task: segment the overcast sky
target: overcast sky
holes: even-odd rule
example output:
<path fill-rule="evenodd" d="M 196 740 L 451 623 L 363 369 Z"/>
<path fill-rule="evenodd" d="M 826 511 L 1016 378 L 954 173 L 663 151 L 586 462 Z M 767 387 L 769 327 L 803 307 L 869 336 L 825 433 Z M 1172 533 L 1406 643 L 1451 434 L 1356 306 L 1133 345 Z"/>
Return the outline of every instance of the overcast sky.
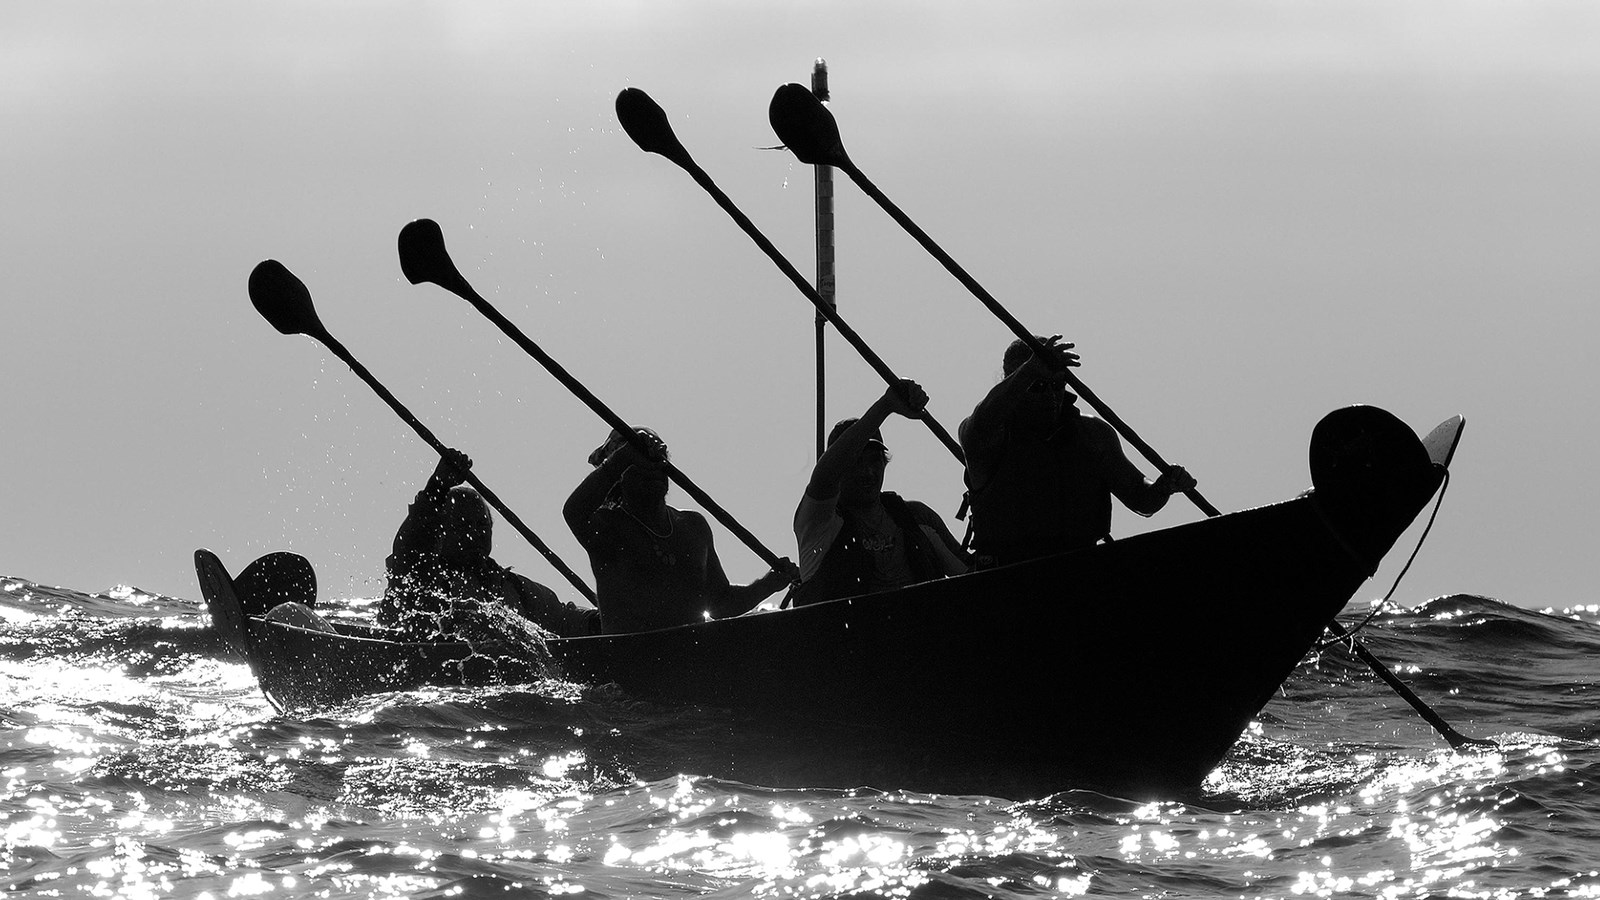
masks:
<path fill-rule="evenodd" d="M 485 296 L 623 417 L 661 431 L 678 465 L 777 553 L 795 555 L 790 520 L 813 457 L 813 310 L 685 173 L 628 141 L 612 112 L 617 91 L 640 86 L 662 105 L 693 156 L 804 273 L 813 270 L 811 170 L 774 146 L 765 111 L 773 90 L 829 60 L 839 127 L 856 163 L 1026 324 L 1078 341 L 1084 380 L 1169 460 L 1187 465 L 1209 500 L 1227 511 L 1287 499 L 1307 486 L 1306 440 L 1323 413 L 1357 401 L 1386 407 L 1421 432 L 1459 412 L 1469 423 L 1438 525 L 1395 598 L 1406 605 L 1460 591 L 1535 607 L 1596 603 L 1591 560 L 1600 521 L 1592 367 L 1600 276 L 1600 9 L 1584 2 L 562 3 L 22 2 L 0 4 L 0 347 L 4 476 L 0 573 L 92 591 L 120 584 L 195 598 L 192 550 L 208 546 L 235 571 L 267 550 L 294 549 L 314 561 L 326 595 L 376 595 L 395 526 L 434 463 L 430 449 L 319 343 L 274 332 L 249 305 L 245 279 L 260 259 L 278 258 L 308 284 L 326 327 L 436 434 L 475 457 L 478 475 L 578 570 L 589 571 L 558 510 L 607 428 L 463 300 L 401 278 L 394 238 L 409 219 L 436 218 L 461 269 Z M 933 414 L 951 431 L 995 380 L 1008 331 L 842 177 L 837 200 L 840 312 L 895 370 L 928 388 Z M 959 467 L 919 425 L 890 422 L 888 485 L 953 517 L 961 494 Z M 861 411 L 883 385 L 836 336 L 829 345 L 829 420 Z M 509 527 L 498 528 L 496 557 L 571 596 L 573 591 Z M 718 543 L 731 577 L 749 581 L 765 567 L 725 531 Z M 1119 509 L 1116 534 L 1195 520 L 1181 498 L 1148 523 Z M 1412 530 L 1362 596 L 1380 596 L 1418 535 Z"/>

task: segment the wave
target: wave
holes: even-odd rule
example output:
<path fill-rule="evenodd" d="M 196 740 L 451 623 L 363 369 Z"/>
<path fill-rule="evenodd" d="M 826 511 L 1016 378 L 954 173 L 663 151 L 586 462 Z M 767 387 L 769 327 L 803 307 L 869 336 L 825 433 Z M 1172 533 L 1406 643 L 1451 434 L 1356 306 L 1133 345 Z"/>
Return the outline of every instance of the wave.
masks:
<path fill-rule="evenodd" d="M 1414 608 L 1388 608 L 1373 618 L 1373 626 L 1417 635 L 1423 638 L 1453 642 L 1466 647 L 1503 650 L 1528 648 L 1543 652 L 1557 651 L 1590 652 L 1600 649 L 1600 606 L 1576 606 L 1561 611 L 1528 609 L 1487 597 L 1460 594 L 1432 599 Z"/>
<path fill-rule="evenodd" d="M 190 664 L 197 657 L 215 657 L 227 654 L 227 648 L 207 621 L 193 614 L 178 616 L 106 616 L 71 608 L 48 616 L 37 615 L 14 621 L 0 631 L 0 659 L 23 660 L 42 658 L 66 659 L 95 657 L 131 667 L 131 674 L 150 675 L 169 674 Z"/>
<path fill-rule="evenodd" d="M 1414 608 L 1388 607 L 1369 619 L 1352 610 L 1342 616 L 1369 650 L 1423 699 L 1464 731 L 1474 722 L 1512 722 L 1516 728 L 1576 740 L 1593 740 L 1600 732 L 1592 712 L 1600 695 L 1591 661 L 1600 656 L 1600 607 L 1580 607 L 1562 612 L 1529 610 L 1483 596 L 1460 594 L 1432 599 Z M 361 741 L 394 742 L 406 733 L 496 731 L 517 734 L 526 746 L 546 748 L 552 758 L 579 752 L 588 762 L 588 778 L 596 783 L 663 776 L 681 762 L 684 746 L 726 746 L 731 726 L 725 714 L 691 710 L 668 711 L 629 698 L 614 689 L 550 682 L 509 689 L 436 691 L 364 698 L 349 709 L 326 711 L 323 720 L 344 722 Z M 99 595 L 41 586 L 23 579 L 0 577 L 0 663 L 33 664 L 45 659 L 69 667 L 82 660 L 130 679 L 166 678 L 163 691 L 205 693 L 206 666 L 238 664 L 195 602 L 121 587 Z M 1341 711 L 1381 702 L 1410 712 L 1366 665 L 1334 641 L 1307 656 L 1259 718 L 1271 726 L 1289 710 L 1322 704 Z M 774 783 L 770 772 L 804 770 L 809 754 L 791 748 L 794 740 L 740 723 L 752 737 L 746 758 L 762 757 L 768 763 L 740 780 Z M 254 685 L 241 665 L 235 679 Z"/>
<path fill-rule="evenodd" d="M 202 607 L 195 601 L 167 596 L 120 584 L 102 593 L 89 593 L 67 588 L 42 585 L 23 578 L 0 576 L 0 605 L 19 613 L 30 613 L 42 615 L 70 610 L 103 617 L 178 616 L 198 613 Z"/>
<path fill-rule="evenodd" d="M 372 696 L 301 718 L 273 714 L 247 667 L 218 642 L 198 604 L 130 589 L 88 594 L 0 578 L 0 727 L 19 731 L 0 753 L 16 787 L 0 803 L 16 837 L 0 854 L 10 890 L 81 893 L 109 883 L 186 895 L 244 893 L 448 896 L 791 896 L 971 898 L 1164 893 L 1177 896 L 1400 895 L 1581 893 L 1599 888 L 1591 860 L 1600 829 L 1591 787 L 1600 776 L 1595 659 L 1600 618 L 1593 609 L 1540 613 L 1465 594 L 1378 614 L 1360 639 L 1456 727 L 1499 747 L 1453 752 L 1361 663 L 1334 644 L 1307 658 L 1197 797 L 1147 804 L 1076 789 L 1021 804 L 989 796 L 894 791 L 905 774 L 873 767 L 872 735 L 824 736 L 808 726 L 755 725 L 725 711 L 653 705 L 611 688 L 552 681 L 491 688 L 439 688 Z M 861 769 L 856 789 L 794 788 L 831 761 Z M 1040 715 L 1070 715 L 1070 709 L 1041 704 Z"/>

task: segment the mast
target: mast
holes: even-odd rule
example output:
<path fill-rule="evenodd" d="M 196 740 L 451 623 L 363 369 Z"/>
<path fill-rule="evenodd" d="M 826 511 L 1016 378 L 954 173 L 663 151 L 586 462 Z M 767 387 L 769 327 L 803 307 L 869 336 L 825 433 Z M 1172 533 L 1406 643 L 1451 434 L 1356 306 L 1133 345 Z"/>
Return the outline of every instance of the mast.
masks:
<path fill-rule="evenodd" d="M 833 167 L 818 164 L 814 169 L 814 184 L 816 231 L 816 290 L 831 309 L 835 308 L 833 185 Z M 819 458 L 824 451 L 828 426 L 825 409 L 825 337 L 827 320 L 819 310 L 815 318 L 816 400 L 816 451 Z M 830 98 L 826 60 L 818 57 L 813 66 L 811 90 L 825 104 Z"/>

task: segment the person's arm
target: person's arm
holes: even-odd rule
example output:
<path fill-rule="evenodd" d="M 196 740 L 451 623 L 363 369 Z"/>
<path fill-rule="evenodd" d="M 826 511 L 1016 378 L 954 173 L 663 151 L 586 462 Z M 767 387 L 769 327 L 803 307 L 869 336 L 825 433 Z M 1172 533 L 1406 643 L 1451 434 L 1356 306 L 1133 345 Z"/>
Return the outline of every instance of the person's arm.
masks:
<path fill-rule="evenodd" d="M 970 570 L 972 562 L 970 555 L 953 535 L 942 518 L 927 505 L 918 501 L 908 501 L 907 504 L 922 530 L 925 537 L 930 536 L 935 539 L 934 550 L 944 564 L 945 574 L 950 575 L 962 574 Z"/>
<path fill-rule="evenodd" d="M 898 414 L 910 418 L 919 417 L 929 398 L 920 385 L 909 379 L 902 379 L 888 386 L 882 396 L 874 402 L 860 418 L 850 426 L 827 448 L 815 465 L 806 489 L 806 494 L 818 501 L 838 497 L 840 483 L 854 464 L 860 452 L 891 414 Z"/>
<path fill-rule="evenodd" d="M 458 450 L 447 448 L 425 486 L 417 494 L 397 532 L 392 547 L 392 554 L 398 558 L 413 553 L 431 551 L 445 510 L 451 488 L 464 482 L 472 464 L 470 457 Z"/>
<path fill-rule="evenodd" d="M 618 438 L 607 443 L 597 454 L 605 454 L 592 471 L 579 483 L 563 506 L 563 516 L 573 534 L 584 544 L 592 531 L 591 523 L 595 513 L 605 502 L 610 492 L 630 466 L 637 464 L 658 464 L 665 456 L 665 450 L 661 450 L 657 459 L 653 460 L 642 453 L 629 442 Z"/>
<path fill-rule="evenodd" d="M 1115 430 L 1106 422 L 1085 417 L 1080 424 L 1092 430 L 1092 435 L 1107 471 L 1107 479 L 1112 492 L 1128 509 L 1142 516 L 1148 517 L 1163 509 L 1171 495 L 1195 487 L 1195 480 L 1180 466 L 1172 466 L 1153 483 L 1127 458 Z"/>
<path fill-rule="evenodd" d="M 693 527 L 696 539 L 704 542 L 706 557 L 706 578 L 705 593 L 707 609 L 713 619 L 729 618 L 749 612 L 763 601 L 788 585 L 799 581 L 798 567 L 788 558 L 779 559 L 779 564 L 751 583 L 742 585 L 730 583 L 715 550 L 709 526 L 702 516 L 685 513 L 679 521 L 679 527 Z"/>
<path fill-rule="evenodd" d="M 567 525 L 579 542 L 587 545 L 592 529 L 591 522 L 595 513 L 605 501 L 608 494 L 626 468 L 613 454 L 590 472 L 577 486 L 564 504 L 562 512 Z"/>
<path fill-rule="evenodd" d="M 817 499 L 804 492 L 792 521 L 797 544 L 799 569 L 802 582 L 814 576 L 843 526 L 843 520 L 837 509 L 837 497 Z"/>
<path fill-rule="evenodd" d="M 518 610 L 524 617 L 561 637 L 577 637 L 600 633 L 600 618 L 598 610 L 561 600 L 553 590 L 520 574 L 507 570 L 507 574 L 513 579 L 518 596 Z"/>
<path fill-rule="evenodd" d="M 1035 382 L 1044 381 L 1066 382 L 1066 368 L 1079 365 L 1078 354 L 1071 352 L 1072 343 L 1061 343 L 1061 335 L 1053 335 L 1044 343 L 1054 360 L 1033 355 L 994 386 L 976 406 L 972 414 L 961 426 L 961 442 L 970 455 L 969 442 L 985 442 L 1002 433 L 1005 424 L 1023 397 Z"/>
<path fill-rule="evenodd" d="M 743 614 L 755 608 L 766 599 L 799 580 L 798 569 L 792 561 L 785 558 L 780 560 L 780 564 L 749 584 L 741 585 L 728 584 L 719 600 L 710 604 L 710 611 L 713 618 L 727 618 Z"/>

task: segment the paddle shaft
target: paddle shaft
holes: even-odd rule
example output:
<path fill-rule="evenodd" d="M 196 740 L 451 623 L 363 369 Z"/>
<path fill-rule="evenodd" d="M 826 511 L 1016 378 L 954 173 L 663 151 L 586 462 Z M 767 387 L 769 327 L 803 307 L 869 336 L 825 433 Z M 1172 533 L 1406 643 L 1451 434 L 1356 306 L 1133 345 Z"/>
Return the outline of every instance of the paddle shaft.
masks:
<path fill-rule="evenodd" d="M 1009 312 L 962 267 L 880 190 L 847 158 L 833 160 L 849 177 L 949 271 L 959 281 L 1036 354 L 1043 356 L 1044 347 L 1034 334 Z M 1172 467 L 1123 420 L 1068 368 L 1064 374 L 1070 387 L 1160 472 L 1165 473 Z M 1183 493 L 1206 515 L 1214 517 L 1222 513 L 1195 489 L 1191 487 Z"/>
<path fill-rule="evenodd" d="M 610 426 L 642 452 L 649 453 L 650 448 L 635 430 L 497 310 L 463 279 L 458 279 L 452 284 L 442 286 L 469 302 Z M 669 462 L 664 462 L 664 468 L 669 478 L 734 534 L 772 568 L 778 568 L 782 561 L 753 534 L 729 514 L 686 475 Z"/>
<path fill-rule="evenodd" d="M 835 308 L 819 293 L 715 183 L 699 165 L 685 155 L 685 159 L 672 159 L 682 168 L 706 191 L 809 300 L 887 384 L 896 385 L 901 380 L 849 325 L 838 314 Z M 959 444 L 925 408 L 917 416 L 958 461 L 965 465 L 965 456 Z"/>
<path fill-rule="evenodd" d="M 1465 745 L 1494 746 L 1494 742 L 1466 737 L 1455 730 L 1414 693 L 1362 645 L 1336 620 L 1328 624 L 1327 629 L 1338 638 L 1347 642 L 1352 651 L 1415 710 L 1456 750 Z"/>
<path fill-rule="evenodd" d="M 1045 349 L 1032 332 L 1027 329 L 859 170 L 848 157 L 832 161 L 841 169 L 953 275 L 1036 354 L 1043 354 Z M 1357 656 L 1410 705 L 1455 749 L 1467 744 L 1488 745 L 1493 743 L 1465 737 L 1454 729 L 1420 699 L 1383 664 L 1352 637 L 1336 620 L 1326 626 L 1335 636 L 1346 639 Z M 1068 369 L 1065 373 L 1068 384 L 1152 464 L 1164 473 L 1169 467 L 1156 451 L 1141 438 Z M 1221 512 L 1192 487 L 1183 493 L 1210 518 L 1220 516 Z"/>
<path fill-rule="evenodd" d="M 427 443 L 443 457 L 448 448 L 395 398 L 341 343 L 326 331 L 314 332 L 307 331 L 308 335 L 321 343 L 348 366 L 370 387 Z M 465 479 L 496 510 L 578 590 L 592 603 L 596 598 L 594 591 L 572 570 L 487 487 L 470 469 L 465 473 Z"/>

